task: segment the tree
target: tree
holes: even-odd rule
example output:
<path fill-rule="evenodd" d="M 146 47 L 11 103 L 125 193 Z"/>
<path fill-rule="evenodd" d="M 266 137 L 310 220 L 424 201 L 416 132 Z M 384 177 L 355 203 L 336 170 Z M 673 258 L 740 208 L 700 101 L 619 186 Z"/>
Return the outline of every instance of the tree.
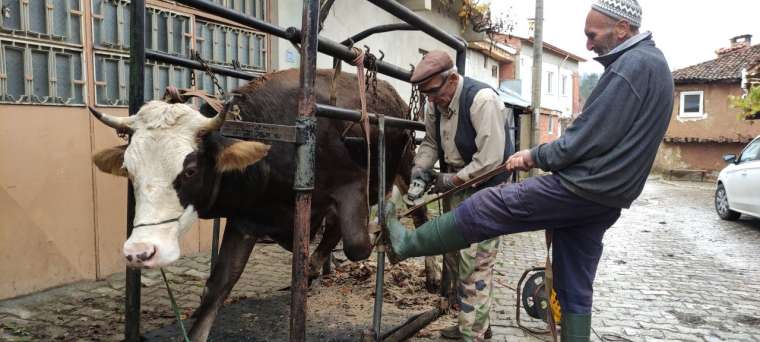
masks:
<path fill-rule="evenodd" d="M 598 83 L 601 74 L 593 73 L 589 73 L 591 74 L 586 74 L 582 75 L 580 85 L 580 90 L 581 106 L 583 106 L 586 100 L 590 95 L 592 91 Z"/>
<path fill-rule="evenodd" d="M 760 119 L 760 85 L 754 85 L 749 91 L 746 96 L 742 97 L 729 96 L 731 102 L 731 106 L 741 110 L 743 118 L 749 120 L 756 119 Z"/>

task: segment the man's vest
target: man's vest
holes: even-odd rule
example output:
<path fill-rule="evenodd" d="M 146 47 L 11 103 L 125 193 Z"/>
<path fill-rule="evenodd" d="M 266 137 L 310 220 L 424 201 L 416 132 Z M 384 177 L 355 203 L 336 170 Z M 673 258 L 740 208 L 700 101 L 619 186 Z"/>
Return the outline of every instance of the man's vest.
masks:
<path fill-rule="evenodd" d="M 473 156 L 477 151 L 475 140 L 477 133 L 471 122 L 471 115 L 470 110 L 475 97 L 480 90 L 488 88 L 496 92 L 493 88 L 486 84 L 465 76 L 466 77 L 462 77 L 463 83 L 463 87 L 459 99 L 458 123 L 454 141 L 457 149 L 467 166 L 472 160 Z M 441 138 L 441 114 L 435 105 L 434 125 L 437 129 L 436 141 L 440 165 L 442 172 L 450 172 L 445 161 Z M 505 162 L 508 157 L 515 152 L 515 148 L 510 136 L 509 120 L 505 120 L 505 149 L 500 163 Z M 497 185 L 508 180 L 510 173 L 500 173 L 477 188 L 482 188 Z M 497 113 L 488 113 L 485 115 L 497 115 Z"/>

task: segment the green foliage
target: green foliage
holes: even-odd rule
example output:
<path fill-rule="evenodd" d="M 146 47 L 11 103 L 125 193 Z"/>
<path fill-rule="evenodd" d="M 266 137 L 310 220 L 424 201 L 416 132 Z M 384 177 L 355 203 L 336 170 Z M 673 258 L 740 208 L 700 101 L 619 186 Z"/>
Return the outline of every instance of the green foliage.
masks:
<path fill-rule="evenodd" d="M 600 74 L 594 73 L 589 74 L 585 74 L 581 77 L 580 86 L 580 95 L 582 103 L 585 103 L 586 99 L 588 98 L 600 79 Z"/>
<path fill-rule="evenodd" d="M 742 97 L 729 96 L 732 108 L 741 109 L 743 118 L 748 119 L 760 119 L 760 85 L 752 86 L 749 92 L 746 96 Z"/>

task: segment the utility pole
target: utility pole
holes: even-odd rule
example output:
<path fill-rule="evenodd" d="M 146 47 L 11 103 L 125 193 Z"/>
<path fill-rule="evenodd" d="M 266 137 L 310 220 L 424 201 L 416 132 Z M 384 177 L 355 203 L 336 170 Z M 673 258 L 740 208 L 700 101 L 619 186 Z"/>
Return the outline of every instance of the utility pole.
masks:
<path fill-rule="evenodd" d="M 536 0 L 534 28 L 533 61 L 532 91 L 531 104 L 533 110 L 531 123 L 532 129 L 530 148 L 538 146 L 540 142 L 540 116 L 541 92 L 542 70 L 543 40 L 543 0 Z M 533 175 L 535 171 L 533 169 L 530 174 Z"/>

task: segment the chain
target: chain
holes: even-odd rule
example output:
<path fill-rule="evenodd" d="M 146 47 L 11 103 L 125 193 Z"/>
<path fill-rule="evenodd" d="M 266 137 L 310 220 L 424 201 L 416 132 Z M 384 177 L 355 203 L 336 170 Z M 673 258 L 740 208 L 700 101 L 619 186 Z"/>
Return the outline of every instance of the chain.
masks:
<path fill-rule="evenodd" d="M 373 103 L 377 96 L 377 62 L 382 61 L 384 57 L 384 53 L 379 49 L 380 56 L 381 55 L 379 59 L 370 52 L 370 48 L 365 45 L 366 52 L 365 53 L 365 58 L 367 62 L 367 66 L 365 74 L 365 80 L 366 88 L 365 90 L 369 91 L 371 86 L 373 97 Z"/>
<path fill-rule="evenodd" d="M 194 59 L 198 61 L 202 66 L 207 75 L 210 76 L 213 82 L 216 87 L 219 94 L 224 97 L 225 93 L 218 80 L 215 73 L 211 70 L 207 62 L 202 58 L 197 50 L 192 50 L 192 54 Z"/>

